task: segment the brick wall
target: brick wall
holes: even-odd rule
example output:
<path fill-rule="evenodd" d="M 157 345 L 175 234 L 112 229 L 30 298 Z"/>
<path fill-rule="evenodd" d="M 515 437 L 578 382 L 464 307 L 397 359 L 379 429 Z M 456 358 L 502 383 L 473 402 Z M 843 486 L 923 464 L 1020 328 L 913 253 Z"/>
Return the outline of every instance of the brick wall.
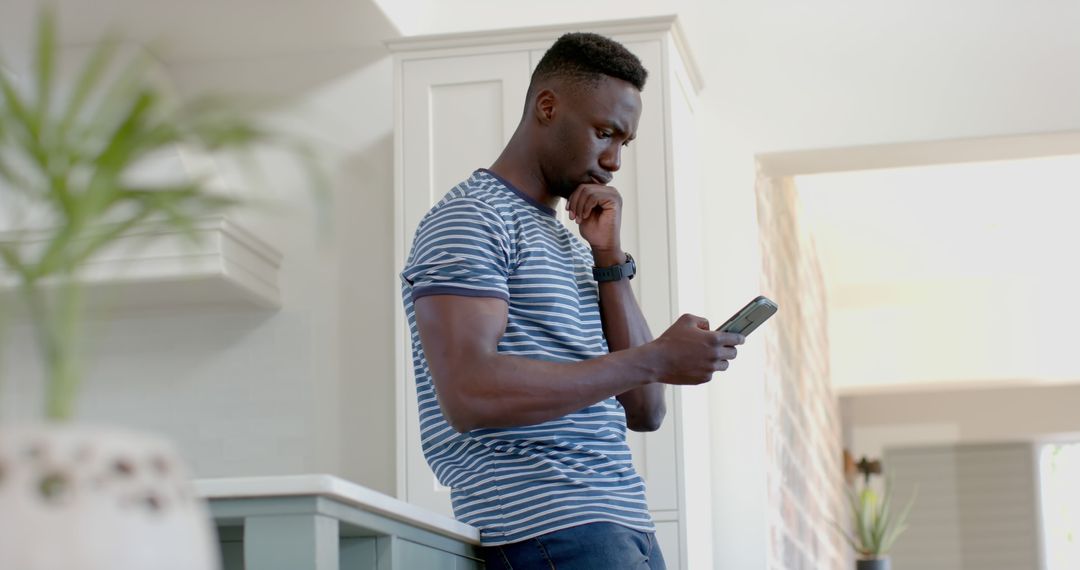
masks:
<path fill-rule="evenodd" d="M 778 302 L 781 310 L 762 331 L 766 347 L 766 435 L 768 475 L 770 570 L 839 570 L 853 567 L 850 551 L 830 522 L 846 520 L 842 493 L 841 430 L 839 407 L 830 382 L 825 288 L 819 260 L 807 228 L 800 223 L 800 207 L 793 179 L 774 179 L 759 175 L 757 186 L 758 217 L 761 230 L 763 269 L 763 293 Z"/>

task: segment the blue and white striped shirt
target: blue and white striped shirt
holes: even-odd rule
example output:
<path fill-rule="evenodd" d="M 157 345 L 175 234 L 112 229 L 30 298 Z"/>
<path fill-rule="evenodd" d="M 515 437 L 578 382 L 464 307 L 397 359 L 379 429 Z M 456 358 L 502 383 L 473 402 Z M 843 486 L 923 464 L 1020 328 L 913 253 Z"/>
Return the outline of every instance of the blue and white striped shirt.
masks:
<path fill-rule="evenodd" d="M 403 302 L 411 333 L 422 446 L 425 457 L 440 482 L 452 489 L 451 498 L 457 519 L 480 528 L 482 545 L 491 546 L 521 541 L 550 532 L 592 522 L 612 522 L 645 532 L 655 530 L 646 504 L 644 483 L 633 467 L 626 439 L 625 411 L 614 397 L 543 424 L 506 429 L 479 429 L 463 434 L 455 433 L 442 414 L 418 334 L 413 303 L 416 298 L 436 294 L 493 297 L 508 301 L 509 309 L 505 332 L 498 344 L 498 352 L 548 361 L 576 362 L 604 355 L 609 351 L 602 329 L 597 283 L 592 279 L 592 251 L 556 218 L 554 210 L 534 201 L 489 171 L 479 170 L 452 190 L 420 221 L 406 267 L 401 274 Z"/>

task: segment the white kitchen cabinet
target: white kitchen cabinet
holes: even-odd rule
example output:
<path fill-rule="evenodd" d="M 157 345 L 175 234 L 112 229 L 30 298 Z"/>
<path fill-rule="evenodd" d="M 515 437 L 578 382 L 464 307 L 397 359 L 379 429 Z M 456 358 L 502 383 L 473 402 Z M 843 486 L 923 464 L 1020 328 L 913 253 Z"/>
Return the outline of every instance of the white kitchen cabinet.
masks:
<path fill-rule="evenodd" d="M 408 38 L 389 43 L 395 59 L 395 259 L 397 268 L 403 267 L 418 222 L 433 203 L 477 168 L 490 166 L 514 131 L 522 113 L 531 72 L 545 51 L 561 33 L 588 30 L 615 38 L 640 57 L 651 75 L 642 94 L 643 108 L 637 139 L 624 153 L 622 167 L 612 182 L 624 196 L 623 247 L 638 259 L 639 274 L 632 283 L 653 333 L 660 334 L 683 312 L 702 313 L 704 302 L 700 213 L 697 182 L 695 99 L 700 83 L 673 16 L 637 20 Z M 668 389 L 669 415 L 661 430 L 648 434 L 631 434 L 631 444 L 639 471 L 647 481 L 650 507 L 662 532 L 658 534 L 672 568 L 711 567 L 711 516 L 708 401 L 704 388 Z M 398 497 L 437 512 L 450 513 L 449 492 L 438 485 L 421 455 L 409 332 L 399 302 L 397 325 Z"/>

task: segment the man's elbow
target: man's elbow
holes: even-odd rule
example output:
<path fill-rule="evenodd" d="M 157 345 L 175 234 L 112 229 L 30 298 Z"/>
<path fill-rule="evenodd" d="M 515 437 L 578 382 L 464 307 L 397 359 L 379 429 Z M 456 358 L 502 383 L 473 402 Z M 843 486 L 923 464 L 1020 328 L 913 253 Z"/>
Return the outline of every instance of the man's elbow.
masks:
<path fill-rule="evenodd" d="M 666 410 L 662 408 L 646 414 L 640 414 L 627 418 L 627 426 L 631 431 L 640 432 L 653 432 L 659 430 L 666 415 Z"/>
<path fill-rule="evenodd" d="M 470 432 L 479 427 L 478 423 L 469 419 L 464 418 L 457 414 L 447 414 L 444 410 L 444 415 L 452 429 L 456 432 L 462 434 Z"/>
<path fill-rule="evenodd" d="M 474 407 L 469 405 L 467 399 L 455 397 L 444 397 L 440 396 L 438 400 L 440 408 L 444 417 L 453 430 L 459 433 L 466 433 L 483 427 L 481 419 Z"/>

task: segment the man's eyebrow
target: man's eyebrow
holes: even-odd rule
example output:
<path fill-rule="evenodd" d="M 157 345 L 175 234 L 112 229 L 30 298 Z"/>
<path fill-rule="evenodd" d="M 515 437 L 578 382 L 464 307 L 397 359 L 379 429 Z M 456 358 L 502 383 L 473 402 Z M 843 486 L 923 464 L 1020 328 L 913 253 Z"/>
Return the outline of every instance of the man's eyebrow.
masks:
<path fill-rule="evenodd" d="M 630 135 L 620 122 L 612 121 L 605 121 L 604 124 L 605 127 L 611 129 L 615 133 L 621 136 L 627 136 L 629 140 L 633 140 L 636 138 L 636 134 Z"/>

